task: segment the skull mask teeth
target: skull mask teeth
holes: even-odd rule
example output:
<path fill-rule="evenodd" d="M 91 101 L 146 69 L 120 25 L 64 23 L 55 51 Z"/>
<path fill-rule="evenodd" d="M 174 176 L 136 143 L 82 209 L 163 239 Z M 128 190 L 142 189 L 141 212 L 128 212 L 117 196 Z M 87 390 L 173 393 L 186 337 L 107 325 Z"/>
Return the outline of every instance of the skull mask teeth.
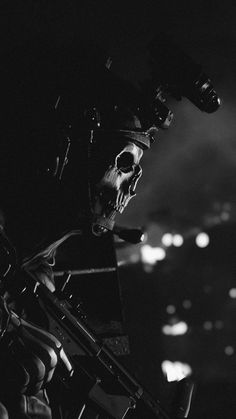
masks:
<path fill-rule="evenodd" d="M 114 219 L 117 212 L 122 213 L 127 204 L 135 195 L 135 189 L 138 181 L 142 174 L 142 170 L 139 164 L 141 158 L 143 154 L 143 150 L 133 143 L 130 142 L 122 147 L 121 151 L 109 163 L 108 167 L 103 176 L 96 186 L 94 213 L 93 226 L 92 230 L 95 235 L 100 235 L 108 230 L 112 230 L 114 223 Z"/>

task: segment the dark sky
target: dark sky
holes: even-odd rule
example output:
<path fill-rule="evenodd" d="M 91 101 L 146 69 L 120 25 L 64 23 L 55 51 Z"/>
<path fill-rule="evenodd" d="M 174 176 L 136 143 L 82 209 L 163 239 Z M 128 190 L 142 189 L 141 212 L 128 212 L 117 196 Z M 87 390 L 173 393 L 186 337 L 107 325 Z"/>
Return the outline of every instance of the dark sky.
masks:
<path fill-rule="evenodd" d="M 54 2 L 26 0 L 22 1 L 1 1 L 1 43 L 3 50 L 7 53 L 18 44 L 24 45 L 25 40 L 41 37 L 56 45 L 66 45 L 76 38 L 79 44 L 81 38 L 94 40 L 108 51 L 113 60 L 112 69 L 120 75 L 134 82 L 144 79 L 149 73 L 146 56 L 146 45 L 159 31 L 164 31 L 176 41 L 180 47 L 196 61 L 203 65 L 223 103 L 219 111 L 213 114 L 204 114 L 185 98 L 180 103 L 170 98 L 167 103 L 174 113 L 174 120 L 168 131 L 160 131 L 159 139 L 145 155 L 143 162 L 144 173 L 137 190 L 138 194 L 120 220 L 124 223 L 144 224 L 151 218 L 158 219 L 157 210 L 168 214 L 167 218 L 183 219 L 183 214 L 188 214 L 188 225 L 204 223 L 206 212 L 213 215 L 218 202 L 223 203 L 228 202 L 231 206 L 232 218 L 236 213 L 236 195 L 234 180 L 236 171 L 235 130 L 236 122 L 234 117 L 236 102 L 234 94 L 235 89 L 236 49 L 236 3 L 230 0 L 202 1 L 148 1 L 138 2 L 122 1 L 118 2 L 104 1 L 61 1 Z"/>

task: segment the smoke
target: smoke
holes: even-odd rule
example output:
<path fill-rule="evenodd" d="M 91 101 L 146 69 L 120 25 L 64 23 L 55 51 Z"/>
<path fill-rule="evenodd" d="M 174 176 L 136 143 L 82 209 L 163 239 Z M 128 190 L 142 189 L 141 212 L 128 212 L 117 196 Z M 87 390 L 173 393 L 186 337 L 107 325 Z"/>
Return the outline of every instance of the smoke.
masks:
<path fill-rule="evenodd" d="M 227 100 L 228 93 L 226 89 L 223 93 L 223 103 L 222 108 L 212 115 L 203 114 L 199 111 L 189 102 L 185 100 L 179 104 L 175 104 L 175 119 L 168 132 L 160 132 L 160 139 L 146 155 L 143 164 L 143 178 L 137 191 L 140 197 L 127 212 L 127 220 L 134 222 L 135 215 L 141 217 L 142 223 L 146 223 L 152 220 L 162 223 L 163 220 L 159 213 L 168 213 L 170 223 L 175 219 L 180 220 L 184 225 L 184 217 L 188 226 L 202 225 L 205 213 L 212 213 L 214 217 L 214 202 L 228 202 L 234 204 L 236 197 L 234 182 L 236 171 L 236 143 L 235 139 L 236 123 L 234 118 L 236 105 L 232 100 Z M 136 203 L 139 209 L 133 210 Z"/>

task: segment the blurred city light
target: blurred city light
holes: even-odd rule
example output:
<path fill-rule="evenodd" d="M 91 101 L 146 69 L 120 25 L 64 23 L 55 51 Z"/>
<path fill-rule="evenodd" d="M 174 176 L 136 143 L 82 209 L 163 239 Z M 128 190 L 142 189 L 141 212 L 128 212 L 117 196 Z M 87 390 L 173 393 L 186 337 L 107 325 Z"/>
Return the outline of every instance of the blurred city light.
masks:
<path fill-rule="evenodd" d="M 212 322 L 208 320 L 204 322 L 203 327 L 204 329 L 210 331 L 208 330 L 212 330 L 213 326 Z"/>
<path fill-rule="evenodd" d="M 229 291 L 229 296 L 232 298 L 236 298 L 236 288 L 231 288 Z"/>
<path fill-rule="evenodd" d="M 184 335 L 188 330 L 188 324 L 183 321 L 181 321 L 173 325 L 164 325 L 162 328 L 162 330 L 163 334 L 167 335 L 174 336 Z"/>
<path fill-rule="evenodd" d="M 162 369 L 162 372 L 166 375 L 167 379 L 168 382 L 179 381 L 188 376 L 191 375 L 192 371 L 191 367 L 188 364 L 177 361 L 164 360 L 161 365 Z"/>
<path fill-rule="evenodd" d="M 174 314 L 176 310 L 175 306 L 171 304 L 169 304 L 166 308 L 167 313 L 170 314 Z"/>
<path fill-rule="evenodd" d="M 192 302 L 190 300 L 186 299 L 187 300 L 184 300 L 182 304 L 185 309 L 190 309 L 192 306 Z"/>
<path fill-rule="evenodd" d="M 172 243 L 173 237 L 171 233 L 165 233 L 162 238 L 162 242 L 164 246 L 168 247 L 172 245 Z"/>
<path fill-rule="evenodd" d="M 231 346 L 226 346 L 224 350 L 225 354 L 228 356 L 230 356 L 234 354 L 234 348 Z"/>
<path fill-rule="evenodd" d="M 160 261 L 164 259 L 166 255 L 166 253 L 164 249 L 160 247 L 153 247 L 147 244 L 146 244 L 141 247 L 141 258 L 142 262 L 148 264 L 153 265 L 158 261 Z"/>
<path fill-rule="evenodd" d="M 172 240 L 172 242 L 173 246 L 178 247 L 182 246 L 184 241 L 183 236 L 179 234 L 174 234 Z"/>
<path fill-rule="evenodd" d="M 201 248 L 205 248 L 209 244 L 210 240 L 208 234 L 204 232 L 200 232 L 202 233 L 199 233 L 196 237 L 195 241 L 197 246 Z"/>
<path fill-rule="evenodd" d="M 223 211 L 220 216 L 223 222 L 224 221 L 228 221 L 230 218 L 230 214 L 228 212 L 224 211 Z"/>
<path fill-rule="evenodd" d="M 219 330 L 223 328 L 224 324 L 222 320 L 217 320 L 215 323 L 215 328 Z"/>

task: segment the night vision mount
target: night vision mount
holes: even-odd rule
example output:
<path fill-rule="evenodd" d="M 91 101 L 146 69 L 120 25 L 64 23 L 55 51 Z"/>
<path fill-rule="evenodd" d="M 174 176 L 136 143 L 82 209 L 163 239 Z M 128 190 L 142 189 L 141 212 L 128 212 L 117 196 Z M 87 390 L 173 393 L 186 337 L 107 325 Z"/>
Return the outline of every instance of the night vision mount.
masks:
<path fill-rule="evenodd" d="M 142 106 L 139 109 L 139 116 L 143 124 L 146 128 L 153 127 L 164 129 L 169 127 L 173 118 L 173 113 L 165 104 L 165 95 L 168 95 L 179 101 L 184 97 L 191 101 L 200 110 L 207 113 L 213 113 L 220 107 L 221 101 L 214 88 L 210 79 L 203 70 L 202 66 L 196 62 L 189 56 L 177 45 L 163 33 L 159 33 L 147 46 L 151 80 L 141 83 Z"/>

